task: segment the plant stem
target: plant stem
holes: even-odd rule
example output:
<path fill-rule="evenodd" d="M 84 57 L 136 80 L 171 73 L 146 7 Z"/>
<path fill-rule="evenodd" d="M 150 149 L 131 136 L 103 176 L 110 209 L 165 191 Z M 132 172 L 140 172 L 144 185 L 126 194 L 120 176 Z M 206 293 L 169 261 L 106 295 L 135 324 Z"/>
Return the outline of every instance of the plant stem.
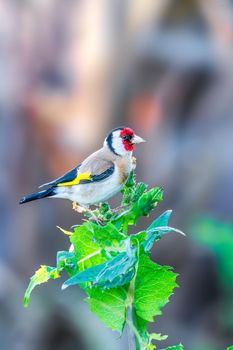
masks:
<path fill-rule="evenodd" d="M 138 268 L 138 261 L 135 269 L 135 273 L 134 277 L 130 283 L 128 291 L 127 306 L 126 316 L 126 320 L 128 327 L 127 331 L 128 335 L 129 346 L 129 350 L 140 350 L 141 348 L 141 338 L 135 325 L 134 320 L 135 322 L 135 317 L 134 312 L 135 312 L 133 304 L 134 299 L 135 287 L 135 282 L 137 274 Z M 137 240 L 137 254 L 139 254 L 139 244 Z"/>
<path fill-rule="evenodd" d="M 135 323 L 135 312 L 134 308 L 129 307 L 127 310 L 127 317 L 126 322 L 128 326 L 127 331 L 129 340 L 130 350 L 145 350 L 145 344 L 144 344 L 140 334 Z M 133 339 L 133 343 L 131 341 L 131 339 Z M 131 344 L 133 344 L 133 349 L 132 346 Z"/>
<path fill-rule="evenodd" d="M 136 345 L 135 336 L 133 328 L 133 311 L 132 307 L 128 307 L 127 312 L 127 316 L 126 314 L 127 320 L 127 330 L 128 340 L 129 350 L 136 350 Z"/>
<path fill-rule="evenodd" d="M 123 232 L 126 236 L 128 233 L 128 226 L 129 226 L 127 222 L 124 222 L 122 229 Z"/>

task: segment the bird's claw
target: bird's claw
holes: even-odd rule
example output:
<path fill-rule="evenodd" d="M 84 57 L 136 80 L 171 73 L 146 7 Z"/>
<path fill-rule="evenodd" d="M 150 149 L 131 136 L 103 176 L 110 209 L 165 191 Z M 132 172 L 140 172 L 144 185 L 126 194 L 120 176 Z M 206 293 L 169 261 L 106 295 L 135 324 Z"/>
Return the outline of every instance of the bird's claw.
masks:
<path fill-rule="evenodd" d="M 83 213 L 86 209 L 80 206 L 75 202 L 73 202 L 72 205 L 72 209 L 79 213 Z"/>

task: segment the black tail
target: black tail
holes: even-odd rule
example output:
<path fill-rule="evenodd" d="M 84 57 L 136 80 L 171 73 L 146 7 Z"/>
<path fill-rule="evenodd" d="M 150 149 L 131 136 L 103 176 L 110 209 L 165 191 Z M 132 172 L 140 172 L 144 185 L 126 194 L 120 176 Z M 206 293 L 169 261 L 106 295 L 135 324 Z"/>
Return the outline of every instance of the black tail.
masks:
<path fill-rule="evenodd" d="M 51 196 L 55 194 L 54 192 L 54 188 L 52 187 L 45 190 L 35 193 L 29 195 L 24 197 L 20 200 L 19 204 L 22 204 L 39 199 Z"/>

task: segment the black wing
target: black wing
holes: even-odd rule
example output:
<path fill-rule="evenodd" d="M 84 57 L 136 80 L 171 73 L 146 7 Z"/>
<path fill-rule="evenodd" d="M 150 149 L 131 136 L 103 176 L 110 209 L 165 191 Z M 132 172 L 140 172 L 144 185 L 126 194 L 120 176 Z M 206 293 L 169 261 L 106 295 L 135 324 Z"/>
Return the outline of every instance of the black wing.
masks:
<path fill-rule="evenodd" d="M 51 182 L 44 184 L 41 186 L 40 187 L 46 186 L 50 186 L 55 187 L 59 185 L 60 186 L 62 186 L 63 183 L 66 183 L 67 186 L 69 181 L 71 184 L 69 185 L 72 185 L 72 183 L 77 177 L 78 175 L 78 171 L 81 165 L 79 165 L 70 171 L 66 173 L 66 174 Z M 86 179 L 80 180 L 81 181 L 77 184 L 87 184 L 87 183 L 103 181 L 104 180 L 113 174 L 114 170 L 114 166 L 112 166 L 108 168 L 108 169 L 101 173 L 97 175 L 93 174 L 94 175 L 90 175 L 90 179 Z"/>
<path fill-rule="evenodd" d="M 79 170 L 80 166 L 79 164 L 78 166 L 74 168 L 62 176 L 53 181 L 46 183 L 40 186 L 39 188 L 46 186 L 54 186 L 54 187 L 65 182 L 69 182 L 74 180 L 77 176 L 78 168 Z"/>
<path fill-rule="evenodd" d="M 80 184 L 84 184 L 92 182 L 98 182 L 104 180 L 113 174 L 114 170 L 114 166 L 112 166 L 102 173 L 97 175 L 91 175 L 91 179 L 89 180 L 82 180 L 81 179 Z"/>

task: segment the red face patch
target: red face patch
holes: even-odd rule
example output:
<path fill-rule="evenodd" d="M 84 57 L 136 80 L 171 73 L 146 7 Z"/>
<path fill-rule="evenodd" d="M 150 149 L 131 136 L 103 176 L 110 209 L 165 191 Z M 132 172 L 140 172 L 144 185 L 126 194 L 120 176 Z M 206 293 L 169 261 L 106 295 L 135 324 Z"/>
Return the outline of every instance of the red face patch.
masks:
<path fill-rule="evenodd" d="M 123 144 L 126 151 L 133 151 L 134 149 L 134 143 L 133 145 L 132 140 L 134 136 L 135 135 L 133 130 L 129 128 L 125 128 L 121 131 L 120 136 L 122 139 Z"/>

